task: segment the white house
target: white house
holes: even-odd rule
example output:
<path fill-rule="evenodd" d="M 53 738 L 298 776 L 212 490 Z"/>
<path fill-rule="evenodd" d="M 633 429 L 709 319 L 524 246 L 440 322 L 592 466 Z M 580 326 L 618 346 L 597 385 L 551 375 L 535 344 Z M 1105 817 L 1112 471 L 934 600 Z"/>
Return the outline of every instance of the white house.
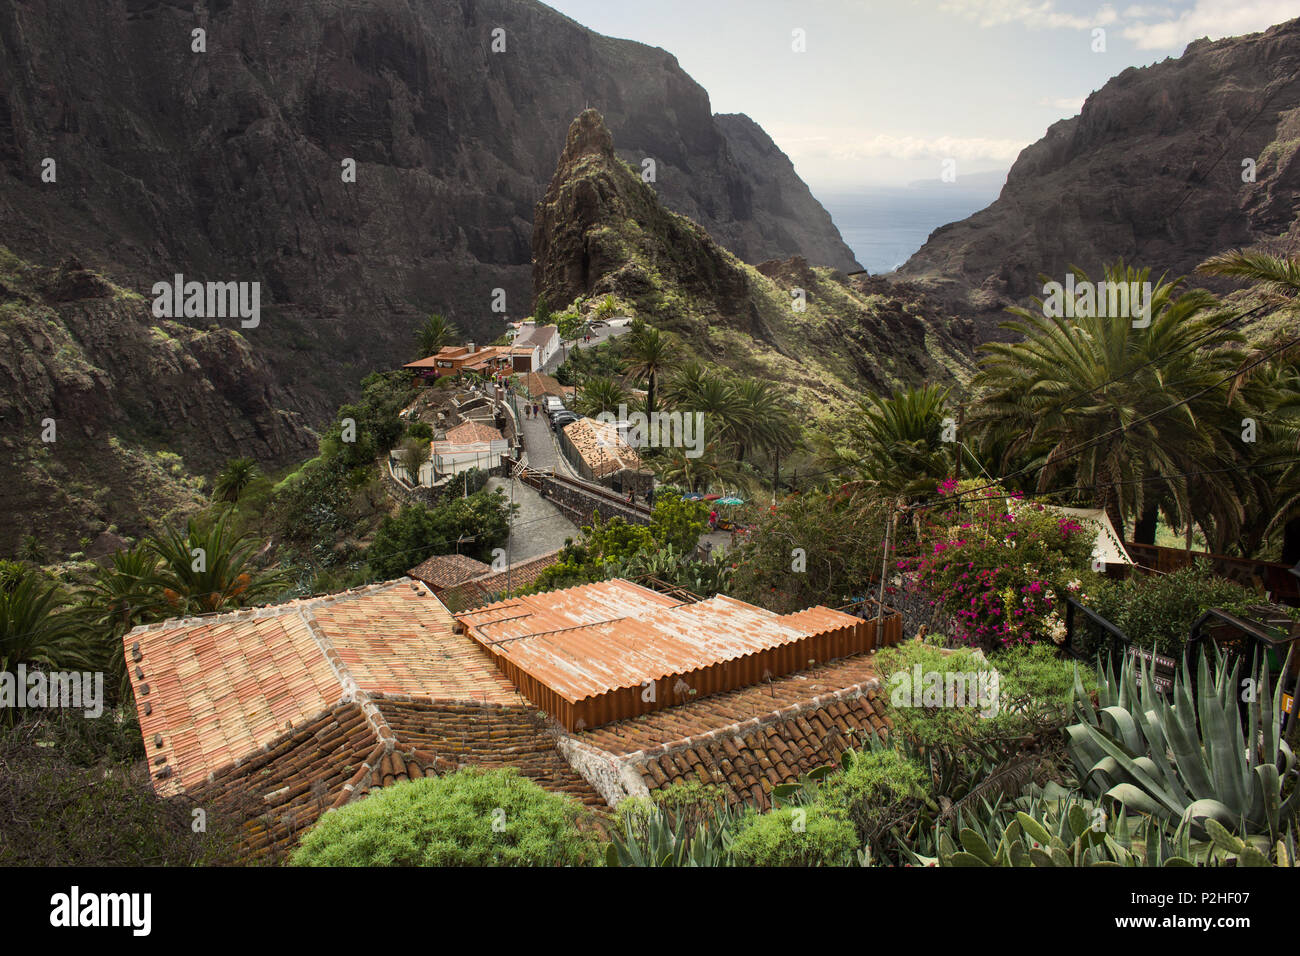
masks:
<path fill-rule="evenodd" d="M 421 468 L 421 484 L 430 485 L 440 479 L 474 469 L 487 470 L 498 467 L 501 463 L 502 456 L 508 452 L 509 443 L 496 428 L 477 422 L 466 422 L 447 431 L 443 439 L 435 439 L 431 444 L 431 457 L 426 466 Z"/>
<path fill-rule="evenodd" d="M 540 371 L 560 348 L 560 338 L 557 327 L 553 325 L 537 327 L 532 321 L 522 323 L 511 347 L 512 366 L 515 372 L 527 372 Z"/>

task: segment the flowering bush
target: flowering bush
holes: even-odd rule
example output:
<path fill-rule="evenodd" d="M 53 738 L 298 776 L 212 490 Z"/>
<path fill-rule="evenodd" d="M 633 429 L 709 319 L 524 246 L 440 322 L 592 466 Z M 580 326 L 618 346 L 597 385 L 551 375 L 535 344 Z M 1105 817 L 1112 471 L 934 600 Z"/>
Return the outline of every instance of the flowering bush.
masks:
<path fill-rule="evenodd" d="M 1081 524 L 1039 504 L 1011 504 L 1019 495 L 967 481 L 965 491 L 950 479 L 939 485 L 939 492 L 952 502 L 919 516 L 917 555 L 897 560 L 905 589 L 923 592 L 952 622 L 952 639 L 957 643 L 990 649 L 1043 641 L 1061 644 L 1066 637 L 1062 606 L 1066 592 L 1085 600 L 1085 583 L 1097 578 L 1089 569 L 1093 540 Z"/>

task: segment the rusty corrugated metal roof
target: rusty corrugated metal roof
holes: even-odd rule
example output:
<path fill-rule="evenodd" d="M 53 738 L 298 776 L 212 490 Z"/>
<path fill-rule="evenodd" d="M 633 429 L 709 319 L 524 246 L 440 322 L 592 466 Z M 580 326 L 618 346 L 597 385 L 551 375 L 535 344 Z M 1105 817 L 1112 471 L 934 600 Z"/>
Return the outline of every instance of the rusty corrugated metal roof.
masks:
<path fill-rule="evenodd" d="M 502 602 L 457 617 L 486 648 L 571 703 L 610 692 L 704 669 L 832 631 L 859 626 L 860 619 L 821 607 L 785 616 L 721 595 L 705 601 L 684 605 L 649 589 L 619 579 Z"/>

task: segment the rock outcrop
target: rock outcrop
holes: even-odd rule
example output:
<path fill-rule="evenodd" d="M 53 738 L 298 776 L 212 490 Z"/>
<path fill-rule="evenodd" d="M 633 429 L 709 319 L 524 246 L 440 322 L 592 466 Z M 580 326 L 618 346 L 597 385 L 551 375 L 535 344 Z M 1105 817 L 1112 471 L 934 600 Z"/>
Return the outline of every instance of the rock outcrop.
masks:
<path fill-rule="evenodd" d="M 69 253 L 138 292 L 179 271 L 200 280 L 261 281 L 264 316 L 248 342 L 292 388 L 294 407 L 316 423 L 327 418 L 365 370 L 408 362 L 413 330 L 428 310 L 445 310 L 470 337 L 489 341 L 529 309 L 531 210 L 550 176 L 567 122 L 588 103 L 603 110 L 628 161 L 655 160 L 656 188 L 666 205 L 688 213 L 721 242 L 752 260 L 803 253 L 810 261 L 848 268 L 854 259 L 823 210 L 757 130 L 738 138 L 712 114 L 708 96 L 664 50 L 600 36 L 534 0 L 255 0 L 141 0 L 73 5 L 50 0 L 29 0 L 0 7 L 0 231 L 11 250 L 46 263 Z M 506 289 L 507 316 L 492 311 L 495 289 Z M 45 159 L 54 161 L 55 181 L 42 181 Z M 346 162 L 355 161 L 355 182 L 345 182 Z"/>
<path fill-rule="evenodd" d="M 196 475 L 212 475 L 230 457 L 248 456 L 264 463 L 298 460 L 311 454 L 317 440 L 298 415 L 283 410 L 292 402 L 245 338 L 228 328 L 197 329 L 152 317 L 149 300 L 117 287 L 70 257 L 54 268 L 31 265 L 0 248 L 0 477 L 0 554 L 15 554 L 29 534 L 36 548 L 51 558 L 87 548 L 79 544 L 117 531 L 137 537 L 155 521 L 201 504 Z"/>
<path fill-rule="evenodd" d="M 616 142 L 597 111 L 589 108 L 572 122 L 552 180 L 537 208 L 533 234 L 534 292 L 559 307 L 581 296 L 591 299 L 612 295 L 637 316 L 680 336 L 698 357 L 774 382 L 807 402 L 810 414 L 860 395 L 863 389 L 888 390 L 900 385 L 963 378 L 969 369 L 973 331 L 968 323 L 939 312 L 919 290 L 860 275 L 850 277 L 799 257 L 748 265 L 714 241 L 703 227 L 664 207 L 653 190 L 617 153 Z"/>
<path fill-rule="evenodd" d="M 1190 44 L 1183 55 L 1142 69 L 1128 68 L 1087 99 L 1079 116 L 1052 124 L 1045 137 L 1021 152 L 997 201 L 968 219 L 939 228 L 897 274 L 922 284 L 989 333 L 1005 305 L 1041 290 L 1040 273 L 1062 280 L 1070 264 L 1095 275 L 1117 258 L 1176 275 L 1187 274 L 1208 256 L 1233 248 L 1271 242 L 1288 235 L 1300 213 L 1300 19 L 1259 34 Z M 1249 160 L 1254 166 L 1254 182 L 1245 177 Z"/>

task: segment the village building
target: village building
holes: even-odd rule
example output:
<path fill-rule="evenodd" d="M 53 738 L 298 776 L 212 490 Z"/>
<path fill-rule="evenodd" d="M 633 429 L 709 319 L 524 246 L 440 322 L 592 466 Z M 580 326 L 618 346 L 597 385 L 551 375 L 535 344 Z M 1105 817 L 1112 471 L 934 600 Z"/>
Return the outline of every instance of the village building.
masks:
<path fill-rule="evenodd" d="M 498 429 L 478 421 L 468 421 L 446 430 L 442 438 L 435 438 L 431 443 L 430 467 L 432 484 L 441 479 L 475 469 L 488 472 L 501 466 L 503 456 L 509 452 L 509 443 Z"/>
<path fill-rule="evenodd" d="M 472 342 L 464 346 L 444 346 L 435 354 L 404 365 L 403 368 L 410 370 L 421 380 L 429 380 L 471 372 L 489 376 L 503 371 L 508 372 L 511 366 L 511 347 L 491 346 L 480 349 Z"/>
<path fill-rule="evenodd" d="M 636 453 L 622 438 L 617 423 L 603 422 L 589 418 L 582 418 L 564 427 L 559 433 L 559 445 L 564 456 L 582 478 L 599 483 L 641 491 L 649 487 L 652 478 Z"/>
<path fill-rule="evenodd" d="M 561 343 L 557 327 L 553 325 L 537 326 L 531 321 L 522 322 L 510 349 L 513 371 L 522 373 L 539 372 L 551 359 L 559 349 Z"/>
<path fill-rule="evenodd" d="M 437 594 L 493 572 L 491 566 L 466 555 L 434 555 L 407 572 L 407 576 L 424 584 L 432 593 Z"/>
<path fill-rule="evenodd" d="M 783 616 L 726 597 L 695 601 L 618 580 L 501 601 L 452 614 L 423 582 L 405 579 L 332 595 L 241 611 L 160 622 L 135 628 L 123 638 L 154 788 L 161 796 L 186 795 L 235 827 L 244 859 L 280 860 L 322 814 L 395 782 L 451 772 L 462 766 L 512 767 L 541 786 L 604 812 L 624 799 L 689 779 L 719 785 L 729 801 L 769 808 L 773 788 L 829 763 L 885 727 L 874 698 L 880 688 L 870 652 L 902 638 L 897 612 L 872 622 L 823 607 Z"/>

